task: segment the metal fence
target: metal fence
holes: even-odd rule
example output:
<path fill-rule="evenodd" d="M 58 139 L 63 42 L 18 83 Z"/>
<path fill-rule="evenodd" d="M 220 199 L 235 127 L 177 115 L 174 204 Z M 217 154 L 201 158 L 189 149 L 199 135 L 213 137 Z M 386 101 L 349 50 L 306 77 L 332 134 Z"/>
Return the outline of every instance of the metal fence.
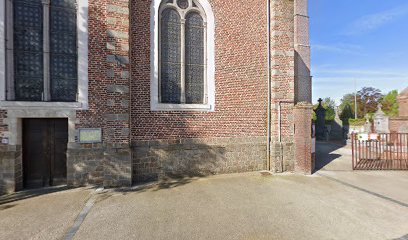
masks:
<path fill-rule="evenodd" d="M 352 134 L 352 152 L 353 170 L 408 170 L 408 133 L 391 133 L 387 134 Z"/>

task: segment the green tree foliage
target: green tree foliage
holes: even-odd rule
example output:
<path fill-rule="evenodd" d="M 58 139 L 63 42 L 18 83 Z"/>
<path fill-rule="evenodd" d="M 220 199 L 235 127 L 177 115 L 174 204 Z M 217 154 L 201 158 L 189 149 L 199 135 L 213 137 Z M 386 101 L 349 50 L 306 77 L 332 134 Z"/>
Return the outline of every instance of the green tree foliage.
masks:
<path fill-rule="evenodd" d="M 326 109 L 326 113 L 325 120 L 328 121 L 333 121 L 335 118 L 336 112 L 336 104 L 334 100 L 329 97 L 328 97 L 324 99 L 322 103 L 323 107 Z"/>
<path fill-rule="evenodd" d="M 376 113 L 378 104 L 383 97 L 381 90 L 371 87 L 364 87 L 359 91 L 357 93 L 357 114 L 358 118 L 365 118 L 366 115 L 372 113 Z M 344 112 L 344 110 L 347 110 L 347 117 L 352 112 L 352 118 L 354 118 L 355 104 L 355 97 L 353 93 L 345 94 L 341 100 L 341 103 L 339 107 L 341 112 Z"/>
<path fill-rule="evenodd" d="M 373 113 L 377 111 L 377 107 L 381 100 L 383 96 L 381 93 L 381 90 L 371 87 L 364 87 L 357 93 L 358 97 L 358 111 L 359 118 L 363 118 L 369 113 Z"/>
<path fill-rule="evenodd" d="M 382 108 L 384 112 L 385 113 L 389 116 L 391 117 L 395 117 L 398 116 L 399 112 L 399 106 L 397 100 L 398 95 L 398 91 L 396 90 L 394 90 L 390 92 L 381 99 Z"/>
<path fill-rule="evenodd" d="M 343 125 L 349 125 L 349 119 L 353 119 L 354 117 L 354 111 L 352 109 L 351 105 L 348 103 L 346 103 L 343 108 L 341 112 L 341 113 L 340 117 L 343 122 Z"/>

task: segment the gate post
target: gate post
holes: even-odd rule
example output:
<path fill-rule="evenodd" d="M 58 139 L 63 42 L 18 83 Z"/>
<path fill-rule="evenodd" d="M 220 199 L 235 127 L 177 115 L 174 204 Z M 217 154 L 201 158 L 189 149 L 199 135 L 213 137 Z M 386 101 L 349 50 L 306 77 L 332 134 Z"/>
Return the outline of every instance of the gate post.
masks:
<path fill-rule="evenodd" d="M 315 168 L 315 161 L 312 155 L 312 117 L 313 105 L 309 103 L 305 102 L 301 102 L 294 106 L 294 117 L 295 131 L 294 135 L 295 151 L 295 172 L 302 173 L 307 175 L 312 174 Z"/>

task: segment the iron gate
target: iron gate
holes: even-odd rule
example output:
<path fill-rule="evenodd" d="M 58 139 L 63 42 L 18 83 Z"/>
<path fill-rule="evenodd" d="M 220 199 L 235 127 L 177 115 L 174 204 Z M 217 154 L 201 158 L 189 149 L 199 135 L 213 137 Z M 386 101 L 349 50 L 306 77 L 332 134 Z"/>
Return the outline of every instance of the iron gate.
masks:
<path fill-rule="evenodd" d="M 387 134 L 352 134 L 352 152 L 353 170 L 408 170 L 408 133 L 391 133 Z"/>

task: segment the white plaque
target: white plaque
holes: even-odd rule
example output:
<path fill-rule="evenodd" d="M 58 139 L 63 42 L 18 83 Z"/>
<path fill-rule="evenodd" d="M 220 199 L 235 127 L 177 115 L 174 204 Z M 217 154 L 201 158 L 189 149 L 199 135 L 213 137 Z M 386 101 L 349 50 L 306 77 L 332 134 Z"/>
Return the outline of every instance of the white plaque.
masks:
<path fill-rule="evenodd" d="M 100 128 L 83 128 L 79 129 L 79 142 L 82 143 L 101 143 L 102 141 L 102 129 Z"/>

